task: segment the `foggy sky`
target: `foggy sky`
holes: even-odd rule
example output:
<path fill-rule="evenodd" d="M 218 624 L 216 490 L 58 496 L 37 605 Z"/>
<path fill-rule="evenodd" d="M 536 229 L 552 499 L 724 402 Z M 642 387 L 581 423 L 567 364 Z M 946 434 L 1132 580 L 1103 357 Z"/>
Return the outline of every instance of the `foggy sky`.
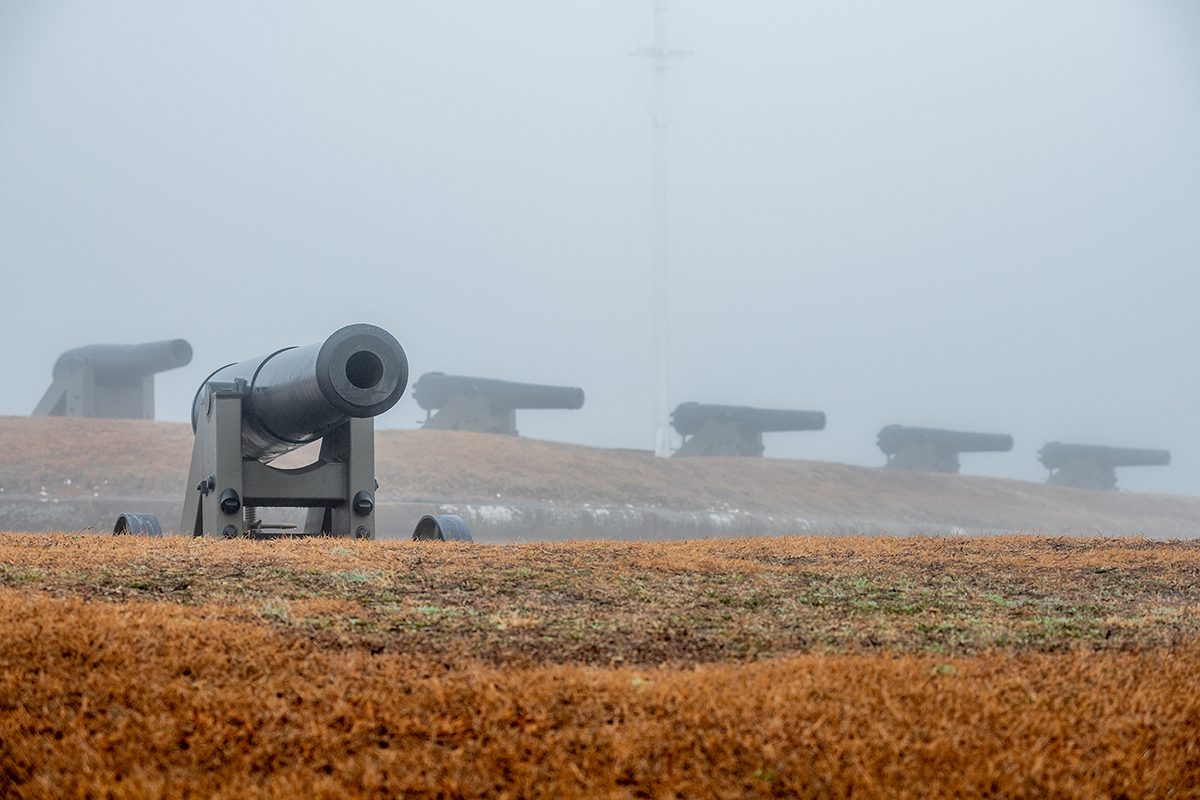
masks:
<path fill-rule="evenodd" d="M 588 401 L 582 412 L 517 412 L 522 434 L 589 445 L 652 447 L 650 67 L 629 52 L 649 42 L 650 2 L 67 2 L 0 0 L 0 262 L 5 280 L 0 414 L 29 414 L 45 389 L 57 354 L 79 344 L 187 337 L 196 352 L 190 367 L 158 376 L 158 418 L 184 421 L 197 383 L 218 365 L 322 338 L 347 322 L 369 321 L 391 330 L 408 350 L 413 379 L 428 370 L 584 386 Z M 727 2 L 678 0 L 671 8 L 672 44 L 694 52 L 671 69 L 672 122 L 668 134 L 674 403 L 686 400 L 826 410 L 825 432 L 767 435 L 767 455 L 882 464 L 874 434 L 890 422 L 1013 433 L 1014 453 L 964 455 L 964 472 L 1043 480 L 1035 452 L 1049 439 L 1171 448 L 1173 466 L 1119 471 L 1122 487 L 1195 494 L 1200 486 L 1196 302 L 1200 285 L 1200 14 L 1189 0 L 1007 2 Z M 379 424 L 412 428 L 423 414 L 408 396 Z"/>

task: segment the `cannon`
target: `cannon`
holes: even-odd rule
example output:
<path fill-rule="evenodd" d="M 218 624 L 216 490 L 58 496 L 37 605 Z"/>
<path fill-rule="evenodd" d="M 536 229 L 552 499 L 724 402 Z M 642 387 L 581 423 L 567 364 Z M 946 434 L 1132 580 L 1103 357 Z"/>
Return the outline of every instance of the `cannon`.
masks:
<path fill-rule="evenodd" d="M 266 523 L 259 518 L 260 507 L 293 507 L 309 509 L 301 535 L 328 535 L 370 539 L 375 537 L 374 417 L 392 408 L 407 388 L 408 366 L 404 349 L 387 330 L 363 323 L 342 327 L 321 343 L 278 350 L 267 355 L 219 368 L 201 384 L 193 400 L 192 421 L 195 437 L 180 531 L 197 536 L 271 538 L 289 534 L 294 526 Z M 280 468 L 269 463 L 281 455 L 320 440 L 319 455 L 314 463 L 298 468 Z M 447 520 L 439 530 L 454 528 L 458 539 L 464 538 L 465 524 L 459 531 L 454 520 Z"/>
<path fill-rule="evenodd" d="M 979 433 L 897 425 L 884 426 L 878 434 L 877 442 L 879 447 L 887 457 L 886 468 L 913 471 L 936 472 L 957 474 L 960 470 L 959 454 L 966 452 L 1010 452 L 1013 447 L 1013 438 L 1006 434 Z"/>
<path fill-rule="evenodd" d="M 65 416 L 133 419 L 154 419 L 154 374 L 187 365 L 192 360 L 192 347 L 183 339 L 171 340 L 130 345 L 98 344 L 71 349 L 60 355 L 52 369 L 52 382 L 33 412 L 33 416 Z"/>
<path fill-rule="evenodd" d="M 825 412 L 794 410 L 766 409 L 740 406 L 705 404 L 694 402 L 686 402 L 678 405 L 672 415 L 672 425 L 684 439 L 681 447 L 672 455 L 681 457 L 702 456 L 741 456 L 762 457 L 764 450 L 762 434 L 771 432 L 823 430 L 826 424 Z"/>
<path fill-rule="evenodd" d="M 568 409 L 573 410 L 583 407 L 584 393 L 582 388 L 511 382 L 500 380 L 431 372 L 423 374 L 413 387 L 413 397 L 426 413 L 426 419 L 422 427 L 429 429 L 457 430 L 517 436 L 516 410 Z"/>
<path fill-rule="evenodd" d="M 1119 467 L 1150 466 L 1166 466 L 1170 464 L 1170 452 L 1166 450 L 1127 448 L 1049 442 L 1039 452 L 1039 460 L 1049 471 L 1048 484 L 1095 490 L 1116 490 L 1117 484 L 1115 469 Z"/>

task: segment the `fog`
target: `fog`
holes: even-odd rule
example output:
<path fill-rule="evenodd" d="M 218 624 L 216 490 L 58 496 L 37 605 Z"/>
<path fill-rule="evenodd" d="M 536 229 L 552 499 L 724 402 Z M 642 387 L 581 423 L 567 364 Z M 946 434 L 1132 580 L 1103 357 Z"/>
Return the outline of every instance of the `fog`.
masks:
<path fill-rule="evenodd" d="M 191 366 L 158 376 L 158 418 L 185 420 L 197 382 L 221 364 L 320 339 L 343 324 L 365 320 L 388 328 L 407 348 L 413 379 L 430 370 L 584 387 L 584 410 L 517 413 L 522 435 L 591 445 L 651 448 L 653 436 L 650 65 L 629 53 L 650 41 L 650 2 L 68 3 L 0 0 L 0 253 L 5 289 L 0 414 L 29 414 L 45 389 L 57 354 L 78 344 L 188 338 L 196 352 Z M 1200 380 L 1194 355 L 1200 327 L 1200 12 L 1191 0 L 1000 2 L 678 2 L 670 7 L 670 43 L 693 53 L 671 65 L 668 144 L 673 404 L 685 400 L 825 410 L 825 432 L 767 435 L 768 456 L 882 464 L 874 434 L 890 422 L 1013 433 L 1014 453 L 964 455 L 963 472 L 1043 480 L 1035 452 L 1049 439 L 1172 449 L 1172 467 L 1121 470 L 1123 488 L 1195 494 L 1200 486 Z M 407 397 L 378 424 L 413 428 L 424 415 Z"/>

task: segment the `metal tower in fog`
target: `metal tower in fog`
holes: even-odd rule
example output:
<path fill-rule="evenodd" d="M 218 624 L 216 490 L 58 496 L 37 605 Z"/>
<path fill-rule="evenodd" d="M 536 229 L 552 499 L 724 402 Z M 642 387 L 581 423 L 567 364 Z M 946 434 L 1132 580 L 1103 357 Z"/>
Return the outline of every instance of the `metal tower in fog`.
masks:
<path fill-rule="evenodd" d="M 653 41 L 651 46 L 635 50 L 634 55 L 649 59 L 654 74 L 653 97 L 651 113 L 653 134 L 653 299 L 655 398 L 654 412 L 655 426 L 654 452 L 659 457 L 670 455 L 670 379 L 669 266 L 667 232 L 666 130 L 669 119 L 666 92 L 666 75 L 671 61 L 689 55 L 688 51 L 668 48 L 666 44 L 666 17 L 668 8 L 665 0 L 653 0 Z"/>

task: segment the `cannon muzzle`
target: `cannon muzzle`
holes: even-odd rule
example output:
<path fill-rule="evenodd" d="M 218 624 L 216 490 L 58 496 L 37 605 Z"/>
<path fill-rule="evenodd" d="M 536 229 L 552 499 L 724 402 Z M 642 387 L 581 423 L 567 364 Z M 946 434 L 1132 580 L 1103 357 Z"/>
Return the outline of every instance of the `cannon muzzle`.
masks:
<path fill-rule="evenodd" d="M 211 393 L 204 390 L 210 385 L 238 386 L 243 395 L 243 457 L 265 462 L 322 437 L 351 418 L 369 418 L 384 413 L 396 404 L 407 387 L 408 365 L 405 353 L 398 341 L 384 329 L 368 324 L 353 324 L 334 332 L 324 342 L 279 350 L 271 354 L 222 367 L 210 375 L 197 391 L 191 412 L 194 431 Z"/>

